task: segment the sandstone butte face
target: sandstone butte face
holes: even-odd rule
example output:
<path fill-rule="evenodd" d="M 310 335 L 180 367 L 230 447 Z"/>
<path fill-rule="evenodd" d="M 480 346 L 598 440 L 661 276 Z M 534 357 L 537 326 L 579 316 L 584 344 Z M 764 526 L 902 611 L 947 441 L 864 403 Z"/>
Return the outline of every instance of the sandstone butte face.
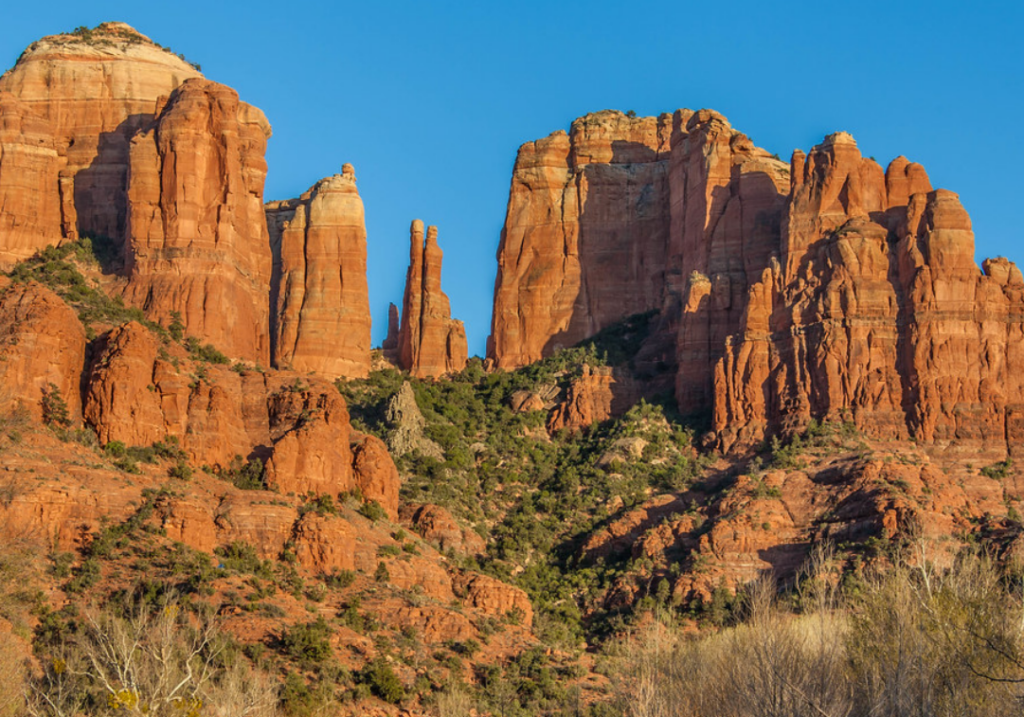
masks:
<path fill-rule="evenodd" d="M 271 302 L 274 311 L 273 362 L 275 366 L 305 373 L 311 371 L 326 377 L 366 378 L 370 370 L 371 326 L 366 270 L 367 247 L 363 205 L 358 193 L 353 165 L 345 164 L 341 174 L 321 180 L 298 199 L 267 203 L 265 207 L 274 262 Z"/>
<path fill-rule="evenodd" d="M 345 402 L 331 383 L 301 378 L 292 373 L 246 371 L 241 374 L 221 366 L 196 365 L 177 346 L 162 346 L 158 338 L 142 325 L 132 322 L 111 330 L 98 350 L 86 379 L 84 418 L 105 444 L 116 439 L 128 445 L 146 445 L 174 438 L 193 463 L 226 469 L 237 455 L 243 459 L 260 458 L 266 463 L 267 483 L 281 492 L 331 494 L 359 489 L 366 498 L 378 501 L 391 517 L 397 517 L 399 476 L 385 448 L 377 439 L 357 436 L 355 450 Z"/>
<path fill-rule="evenodd" d="M 443 253 L 437 244 L 437 227 L 428 227 L 425 242 L 423 222 L 417 219 L 411 225 L 411 248 L 398 341 L 398 362 L 400 367 L 418 377 L 436 377 L 461 371 L 466 365 L 468 353 L 466 336 L 462 321 L 452 320 L 449 298 L 441 291 L 441 267 Z"/>
<path fill-rule="evenodd" d="M 22 406 L 37 421 L 43 419 L 42 404 L 43 393 L 53 383 L 68 407 L 71 420 L 81 417 L 80 377 L 85 364 L 86 334 L 75 312 L 45 286 L 33 282 L 26 284 L 12 284 L 0 290 L 0 410 L 7 412 Z"/>
<path fill-rule="evenodd" d="M 1004 259 L 986 261 L 982 271 L 975 264 L 972 225 L 956 194 L 943 190 L 933 191 L 923 169 L 897 157 L 884 172 L 873 160 L 862 158 L 851 136 L 838 132 L 806 155 L 795 153 L 788 212 L 782 228 L 779 259 L 763 269 L 761 280 L 751 287 L 741 331 L 730 340 L 728 351 L 715 367 L 714 427 L 724 448 L 757 440 L 770 431 L 798 429 L 812 419 L 849 420 L 876 436 L 898 438 L 910 437 L 944 448 L 984 447 L 997 456 L 1021 445 L 1024 433 L 1021 417 L 1024 406 L 1024 358 L 1021 351 L 1024 280 L 1016 266 Z"/>
<path fill-rule="evenodd" d="M 187 333 L 212 343 L 230 356 L 269 363 L 269 287 L 272 261 L 262 197 L 267 167 L 264 156 L 271 128 L 261 111 L 240 101 L 234 89 L 201 79 L 190 79 L 172 94 L 154 121 L 132 139 L 130 153 L 128 237 L 124 260 L 129 279 L 124 298 L 167 326 L 174 311 L 180 314 Z"/>
<path fill-rule="evenodd" d="M 669 245 L 669 146 L 674 120 L 669 114 L 654 118 L 630 118 L 618 112 L 603 111 L 576 119 L 568 135 L 562 131 L 520 147 L 515 163 L 506 218 L 499 247 L 494 310 L 488 354 L 500 369 L 520 367 L 574 344 L 623 317 L 662 307 Z"/>
<path fill-rule="evenodd" d="M 106 23 L 85 36 L 68 34 L 46 37 L 30 45 L 13 68 L 0 77 L 0 206 L 5 207 L 0 224 L 0 268 L 5 268 L 49 245 L 88 234 L 123 241 L 127 216 L 127 181 L 130 137 L 156 115 L 158 99 L 167 96 L 185 80 L 202 76 L 195 68 L 122 23 Z"/>
<path fill-rule="evenodd" d="M 489 355 L 498 367 L 515 368 L 591 336 L 600 328 L 634 313 L 658 309 L 654 340 L 665 364 L 675 367 L 677 401 L 683 413 L 712 412 L 717 446 L 749 445 L 774 432 L 796 430 L 811 420 L 849 420 L 879 437 L 913 437 L 942 446 L 1019 444 L 1024 435 L 1021 343 L 1023 287 L 1020 270 L 1002 258 L 975 266 L 970 221 L 954 193 L 933 190 L 924 169 L 899 157 L 886 170 L 862 156 L 848 133 L 833 134 L 807 155 L 796 151 L 789 167 L 755 146 L 716 112 L 680 110 L 670 117 L 634 119 L 608 111 L 578 119 L 571 130 L 522 146 L 517 159 L 501 243 Z M 621 299 L 616 303 L 595 298 L 594 285 Z M 551 418 L 563 422 L 572 410 L 570 401 Z"/>

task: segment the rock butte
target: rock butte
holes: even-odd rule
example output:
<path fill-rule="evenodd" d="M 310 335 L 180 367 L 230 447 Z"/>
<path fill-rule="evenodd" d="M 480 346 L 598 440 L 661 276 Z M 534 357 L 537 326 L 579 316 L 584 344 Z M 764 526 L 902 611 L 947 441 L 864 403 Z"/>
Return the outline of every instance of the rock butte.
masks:
<path fill-rule="evenodd" d="M 933 190 L 924 169 L 900 156 L 885 169 L 862 156 L 849 133 L 834 133 L 807 155 L 797 150 L 788 166 L 761 149 L 712 111 L 681 110 L 654 118 L 633 118 L 608 110 L 576 119 L 571 128 L 519 148 L 500 247 L 489 356 L 499 368 L 522 367 L 632 314 L 653 311 L 657 316 L 640 357 L 660 362 L 675 374 L 675 395 L 682 413 L 711 412 L 714 431 L 705 439 L 722 449 L 750 447 L 772 433 L 797 431 L 811 420 L 850 420 L 869 434 L 886 438 L 913 438 L 944 449 L 985 449 L 997 457 L 1013 450 L 1024 439 L 1024 359 L 1022 355 L 1024 282 L 1016 266 L 1002 258 L 976 266 L 970 220 L 953 192 Z M 608 412 L 612 398 L 603 395 L 600 413 Z M 555 425 L 573 413 L 563 405 Z"/>
<path fill-rule="evenodd" d="M 187 79 L 202 77 L 195 68 L 123 23 L 106 23 L 92 31 L 90 38 L 65 33 L 44 38 L 28 47 L 15 66 L 0 78 L 0 206 L 5 207 L 0 226 L 0 267 L 8 266 L 51 244 L 81 236 L 101 236 L 123 243 L 126 229 L 130 140 L 137 130 L 153 121 L 159 110 L 158 104 Z"/>
<path fill-rule="evenodd" d="M 428 226 L 425 241 L 423 221 L 413 220 L 410 230 L 410 263 L 408 268 L 398 340 L 397 355 L 399 367 L 418 377 L 437 377 L 461 371 L 467 363 L 467 340 L 462 322 L 451 318 L 450 301 L 441 289 L 441 268 L 443 253 L 437 244 L 437 227 Z"/>
<path fill-rule="evenodd" d="M 274 365 L 331 377 L 366 377 L 370 369 L 370 315 L 366 268 L 366 234 L 363 205 L 357 191 L 354 167 L 346 163 L 341 174 L 321 180 L 298 199 L 267 203 L 266 214 L 274 260 L 274 277 L 271 290 L 271 303 L 274 308 Z"/>

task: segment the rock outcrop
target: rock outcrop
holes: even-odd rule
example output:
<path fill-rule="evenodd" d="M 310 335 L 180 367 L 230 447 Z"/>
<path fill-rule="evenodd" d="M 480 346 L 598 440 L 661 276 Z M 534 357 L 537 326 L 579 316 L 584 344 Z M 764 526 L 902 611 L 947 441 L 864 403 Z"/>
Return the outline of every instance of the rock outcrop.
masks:
<path fill-rule="evenodd" d="M 417 377 L 437 377 L 460 371 L 465 367 L 468 353 L 465 331 L 462 322 L 452 319 L 449 299 L 441 289 L 441 267 L 443 253 L 437 244 L 437 227 L 429 226 L 424 240 L 424 223 L 417 219 L 411 225 L 411 248 L 398 341 L 398 362 L 400 367 Z"/>
<path fill-rule="evenodd" d="M 128 445 L 147 446 L 157 442 L 175 441 L 193 463 L 224 471 L 249 458 L 266 462 L 265 483 L 283 493 L 336 495 L 345 492 L 360 492 L 365 499 L 377 501 L 391 517 L 397 518 L 399 475 L 382 441 L 371 437 L 353 437 L 345 401 L 330 382 L 305 379 L 291 373 L 245 371 L 240 373 L 221 366 L 192 362 L 178 346 L 165 346 L 146 328 L 134 322 L 116 328 L 107 336 L 87 376 L 84 415 L 104 445 L 116 440 Z"/>
<path fill-rule="evenodd" d="M 188 78 L 202 77 L 196 68 L 123 23 L 105 23 L 97 28 L 43 38 L 27 48 L 14 67 L 0 78 L 0 206 L 5 207 L 0 227 L 0 267 L 9 266 L 46 246 L 82 236 L 107 237 L 120 245 L 125 235 L 130 138 L 158 112 L 158 99 L 169 95 Z"/>
<path fill-rule="evenodd" d="M 399 456 L 412 452 L 439 460 L 444 460 L 444 453 L 440 446 L 424 434 L 425 420 L 418 406 L 411 384 L 406 380 L 397 392 L 390 400 L 387 407 L 385 419 L 389 428 L 387 439 L 388 447 L 394 455 Z"/>
<path fill-rule="evenodd" d="M 398 307 L 393 303 L 389 303 L 388 324 L 388 329 L 386 337 L 382 344 L 382 350 L 384 359 L 393 364 L 398 365 L 399 347 L 400 315 Z"/>
<path fill-rule="evenodd" d="M 130 282 L 125 290 L 126 299 L 166 325 L 179 313 L 187 333 L 211 342 L 230 356 L 269 363 L 269 287 L 272 261 L 262 198 L 267 167 L 264 156 L 271 128 L 260 110 L 240 101 L 234 89 L 201 79 L 190 79 L 172 94 L 154 122 L 131 139 L 128 236 L 125 263 Z"/>
<path fill-rule="evenodd" d="M 55 387 L 68 409 L 68 419 L 75 420 L 81 416 L 80 378 L 85 364 L 86 334 L 75 312 L 48 288 L 33 282 L 0 288 L 0 404 L 0 411 L 8 412 L 22 407 L 37 421 L 43 419 L 42 398 Z"/>
<path fill-rule="evenodd" d="M 298 199 L 267 203 L 266 212 L 274 263 L 271 303 L 274 311 L 273 362 L 275 366 L 334 378 L 341 377 L 357 378 L 367 376 L 370 370 L 371 326 L 366 270 L 366 234 L 363 205 L 357 190 L 354 168 L 346 163 L 341 174 L 321 180 Z"/>
<path fill-rule="evenodd" d="M 560 430 L 575 432 L 623 413 L 633 405 L 639 397 L 629 377 L 624 375 L 616 376 L 611 369 L 601 369 L 593 370 L 585 364 L 582 375 L 572 381 L 567 390 L 565 399 L 554 408 L 547 421 L 547 430 L 552 434 Z"/>

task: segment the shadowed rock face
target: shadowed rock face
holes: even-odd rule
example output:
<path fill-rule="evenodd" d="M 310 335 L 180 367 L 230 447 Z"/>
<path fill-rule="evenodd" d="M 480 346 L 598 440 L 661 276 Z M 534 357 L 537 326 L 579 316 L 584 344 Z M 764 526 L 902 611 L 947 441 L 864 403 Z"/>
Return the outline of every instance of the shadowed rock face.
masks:
<path fill-rule="evenodd" d="M 263 207 L 263 187 L 267 169 L 264 157 L 270 127 L 261 111 L 240 101 L 235 90 L 206 80 L 192 79 L 174 92 L 152 125 L 132 138 L 130 157 L 128 236 L 125 263 L 129 279 L 125 294 L 127 301 L 144 309 L 149 317 L 169 325 L 173 312 L 180 313 L 187 333 L 212 343 L 231 356 L 269 363 L 269 288 L 272 258 Z"/>
<path fill-rule="evenodd" d="M 797 430 L 811 419 L 850 420 L 874 436 L 915 439 L 948 448 L 985 446 L 998 456 L 1021 444 L 1020 410 L 1024 396 L 1020 344 L 1024 286 L 1019 269 L 1004 259 L 986 261 L 982 272 L 973 262 L 974 244 L 969 218 L 953 192 L 932 189 L 923 169 L 897 157 L 885 172 L 872 160 L 862 158 L 851 136 L 841 133 L 829 137 L 807 156 L 793 155 L 793 179 L 787 217 L 783 227 L 781 261 L 764 270 L 762 280 L 751 288 L 743 327 L 715 368 L 714 426 L 723 447 L 748 444 L 773 431 Z"/>
<path fill-rule="evenodd" d="M 774 432 L 797 430 L 812 419 L 850 420 L 876 436 L 918 439 L 943 446 L 994 444 L 996 453 L 1021 442 L 1024 389 L 1021 385 L 1022 282 L 1020 270 L 1002 258 L 975 266 L 970 221 L 954 193 L 933 190 L 924 169 L 899 156 L 885 171 L 871 159 L 863 158 L 850 134 L 834 133 L 807 155 L 797 150 L 789 166 L 755 146 L 716 112 L 679 110 L 674 115 L 639 119 L 607 111 L 576 120 L 571 131 L 524 145 L 518 154 L 500 249 L 489 355 L 500 368 L 524 365 L 595 334 L 603 326 L 644 310 L 658 309 L 655 331 L 640 351 L 660 351 L 659 360 L 675 374 L 675 394 L 683 413 L 711 413 L 715 441 L 722 449 L 749 445 Z"/>
<path fill-rule="evenodd" d="M 0 227 L 0 266 L 8 266 L 49 245 L 80 236 L 100 236 L 123 242 L 127 215 L 127 181 L 130 139 L 137 130 L 152 120 L 158 109 L 158 100 L 169 95 L 188 78 L 202 77 L 195 68 L 123 23 L 105 23 L 86 36 L 66 34 L 46 37 L 30 45 L 13 69 L 0 77 L 0 205 L 5 208 Z"/>
<path fill-rule="evenodd" d="M 572 345 L 623 317 L 662 307 L 668 246 L 668 152 L 672 117 L 630 118 L 618 112 L 604 111 L 576 119 L 569 134 L 560 131 L 519 148 L 499 250 L 494 312 L 488 354 L 500 368 L 515 368 L 535 361 L 558 349 Z"/>
<path fill-rule="evenodd" d="M 346 163 L 341 174 L 322 180 L 298 199 L 267 203 L 266 212 L 275 266 L 272 294 L 274 317 L 274 365 L 302 372 L 312 371 L 328 377 L 366 377 L 370 371 L 371 323 L 366 272 L 366 235 L 363 205 L 357 191 L 354 168 Z"/>
<path fill-rule="evenodd" d="M 411 226 L 410 264 L 408 269 L 398 341 L 398 361 L 400 367 L 418 377 L 437 377 L 462 370 L 466 364 L 468 352 L 464 327 L 461 321 L 452 319 L 449 299 L 441 289 L 441 268 L 443 253 L 437 244 L 437 227 L 428 227 L 425 242 L 423 221 L 414 220 Z"/>

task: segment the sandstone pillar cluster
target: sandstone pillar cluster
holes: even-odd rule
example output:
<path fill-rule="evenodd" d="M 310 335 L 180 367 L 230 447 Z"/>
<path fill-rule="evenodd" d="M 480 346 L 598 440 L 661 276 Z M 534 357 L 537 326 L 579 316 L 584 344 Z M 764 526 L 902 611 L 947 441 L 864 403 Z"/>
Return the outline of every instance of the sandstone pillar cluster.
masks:
<path fill-rule="evenodd" d="M 398 338 L 397 354 L 399 367 L 419 377 L 437 377 L 463 370 L 467 360 L 467 343 L 464 327 L 461 321 L 452 319 L 449 299 L 441 289 L 441 268 L 443 253 L 437 243 L 437 226 L 428 227 L 424 239 L 424 223 L 418 219 L 413 221 L 410 230 L 410 264 L 408 270 Z"/>

